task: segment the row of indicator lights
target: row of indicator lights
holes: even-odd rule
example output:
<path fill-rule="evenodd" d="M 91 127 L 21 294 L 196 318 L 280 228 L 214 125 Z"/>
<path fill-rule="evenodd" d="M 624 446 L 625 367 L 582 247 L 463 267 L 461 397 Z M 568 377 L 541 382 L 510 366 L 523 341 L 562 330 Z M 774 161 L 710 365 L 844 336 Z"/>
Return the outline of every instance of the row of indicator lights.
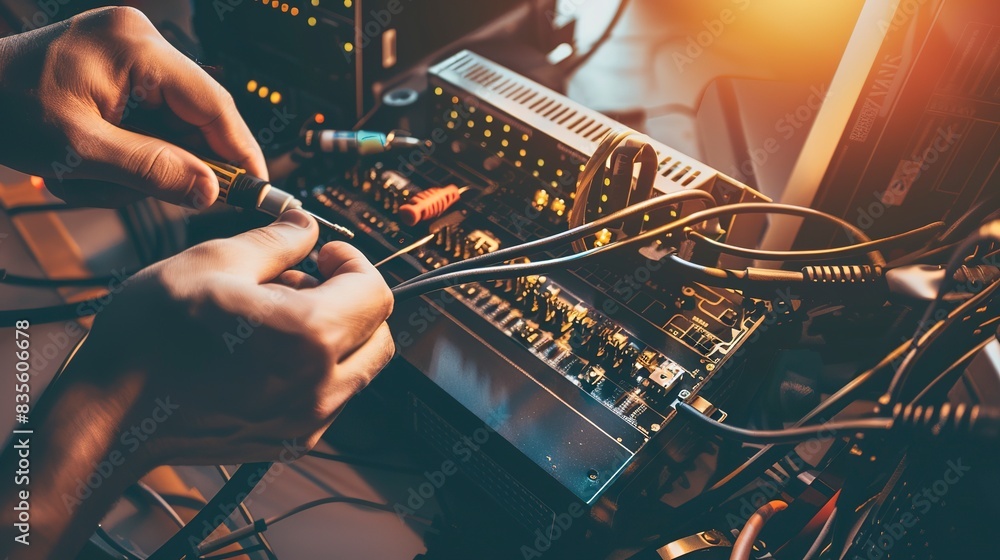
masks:
<path fill-rule="evenodd" d="M 282 99 L 281 93 L 277 91 L 271 91 L 267 86 L 259 85 L 256 80 L 249 80 L 246 86 L 248 93 L 256 93 L 262 99 L 269 99 L 271 103 L 276 105 L 280 103 Z"/>
<path fill-rule="evenodd" d="M 454 129 L 460 126 L 458 111 L 452 111 L 449 115 L 450 119 L 446 124 L 447 128 Z M 495 122 L 494 116 L 486 115 L 483 119 L 487 125 L 483 131 L 483 136 L 490 139 L 494 133 L 488 125 Z M 466 128 L 472 129 L 476 128 L 476 122 L 470 118 L 465 124 Z M 503 124 L 502 129 L 504 133 L 512 133 L 512 127 L 508 124 Z M 503 138 L 500 143 L 503 148 L 509 148 L 510 140 Z M 567 173 L 562 169 L 556 169 L 554 174 L 558 177 L 562 177 Z M 443 88 L 435 87 L 434 94 L 441 97 L 444 93 Z M 539 168 L 544 168 L 546 163 L 544 159 L 539 158 L 536 163 Z M 523 158 L 527 157 L 527 150 L 522 148 L 516 153 Z M 513 162 L 516 167 L 524 167 L 524 162 L 518 159 Z M 454 95 L 451 99 L 453 105 L 459 105 L 460 99 Z M 497 152 L 498 157 L 504 158 L 508 155 L 503 149 Z M 521 141 L 528 142 L 531 137 L 527 134 L 522 134 Z M 470 106 L 465 109 L 471 114 L 476 113 L 476 108 Z M 554 188 L 558 188 L 561 184 L 553 179 L 551 183 Z M 533 171 L 533 176 L 539 177 L 541 172 L 537 169 Z M 585 164 L 580 164 L 579 169 L 582 173 L 585 168 Z M 575 197 L 575 193 L 571 193 L 571 198 Z"/>

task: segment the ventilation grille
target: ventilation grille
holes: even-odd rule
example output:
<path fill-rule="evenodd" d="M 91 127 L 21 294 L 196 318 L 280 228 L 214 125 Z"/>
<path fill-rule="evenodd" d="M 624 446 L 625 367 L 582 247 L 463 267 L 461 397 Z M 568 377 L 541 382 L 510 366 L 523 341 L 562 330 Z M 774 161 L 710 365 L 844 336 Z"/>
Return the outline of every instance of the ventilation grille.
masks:
<path fill-rule="evenodd" d="M 604 136 L 614 131 L 628 130 L 625 126 L 471 52 L 464 50 L 431 69 L 432 74 L 505 111 L 528 126 L 549 134 L 558 141 L 579 151 L 584 158 L 590 155 Z M 718 174 L 714 170 L 658 142 L 648 139 L 660 157 L 659 175 L 665 179 L 683 187 L 696 187 Z"/>

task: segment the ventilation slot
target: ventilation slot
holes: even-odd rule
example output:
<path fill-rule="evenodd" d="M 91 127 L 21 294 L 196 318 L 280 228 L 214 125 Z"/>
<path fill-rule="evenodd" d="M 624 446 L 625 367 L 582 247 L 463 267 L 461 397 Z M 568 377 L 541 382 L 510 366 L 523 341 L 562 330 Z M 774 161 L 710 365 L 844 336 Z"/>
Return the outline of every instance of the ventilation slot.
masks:
<path fill-rule="evenodd" d="M 585 137 L 588 137 L 601 128 L 602 124 L 599 122 L 593 121 L 592 120 L 593 124 L 580 131 L 580 134 Z"/>
<path fill-rule="evenodd" d="M 462 75 L 464 78 L 468 78 L 478 72 L 484 71 L 486 69 L 480 64 L 476 63 L 464 69 L 464 71 Z"/>
<path fill-rule="evenodd" d="M 574 126 L 572 130 L 577 133 L 582 133 L 586 129 L 590 127 L 595 124 L 594 120 L 588 117 L 584 116 L 581 120 L 581 124 L 578 126 Z"/>
<path fill-rule="evenodd" d="M 558 110 L 549 112 L 551 113 L 545 116 L 550 119 L 549 120 L 554 122 L 569 111 L 568 107 L 562 105 L 558 105 Z"/>
<path fill-rule="evenodd" d="M 522 105 L 526 105 L 528 103 L 538 95 L 535 91 L 528 90 L 528 95 L 521 98 L 519 101 Z"/>
<path fill-rule="evenodd" d="M 675 182 L 679 182 L 687 173 L 691 171 L 691 166 L 685 166 L 681 171 L 670 179 Z"/>
<path fill-rule="evenodd" d="M 681 161 L 676 161 L 664 171 L 660 174 L 664 177 L 669 177 L 677 168 L 681 166 Z"/>
<path fill-rule="evenodd" d="M 695 171 L 684 180 L 682 184 L 685 187 L 690 185 L 696 178 L 700 176 L 701 172 L 699 171 Z"/>
<path fill-rule="evenodd" d="M 541 107 L 547 106 L 548 104 L 552 103 L 552 100 L 544 96 L 540 96 L 531 106 L 530 104 L 529 109 L 535 112 L 539 112 Z"/>
<path fill-rule="evenodd" d="M 493 90 L 503 95 L 505 89 L 509 89 L 513 83 L 509 78 L 507 78 L 493 86 Z"/>
<path fill-rule="evenodd" d="M 510 91 L 504 94 L 505 96 L 512 99 L 516 101 L 517 97 L 521 95 L 525 90 L 524 86 L 515 84 L 518 87 L 516 87 Z"/>
<path fill-rule="evenodd" d="M 498 73 L 493 73 L 486 78 L 486 79 L 481 82 L 484 87 L 489 87 L 503 76 Z"/>
<path fill-rule="evenodd" d="M 462 68 L 466 66 L 472 61 L 472 56 L 466 55 L 458 59 L 457 59 L 450 69 L 456 72 L 460 71 Z"/>
<path fill-rule="evenodd" d="M 567 114 L 561 118 L 558 122 L 559 125 L 563 125 L 572 118 L 576 116 L 578 114 L 577 113 L 574 109 Z"/>
<path fill-rule="evenodd" d="M 588 138 L 593 141 L 597 141 L 605 135 L 609 130 L 610 132 L 610 127 L 606 126 L 602 126 L 602 127 L 598 129 L 595 133 L 591 134 Z"/>

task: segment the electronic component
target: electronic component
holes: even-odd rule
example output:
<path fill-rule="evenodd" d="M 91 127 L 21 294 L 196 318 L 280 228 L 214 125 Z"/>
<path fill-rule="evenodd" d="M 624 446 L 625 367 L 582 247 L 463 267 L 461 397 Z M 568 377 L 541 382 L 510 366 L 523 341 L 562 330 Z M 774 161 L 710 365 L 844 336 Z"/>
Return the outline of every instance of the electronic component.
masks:
<path fill-rule="evenodd" d="M 764 318 L 766 308 L 731 291 L 694 284 L 680 288 L 664 273 L 663 264 L 633 249 L 577 269 L 455 286 L 422 299 L 399 301 L 390 322 L 400 357 L 398 369 L 414 371 L 390 384 L 410 401 L 416 431 L 447 456 L 455 443 L 485 424 L 503 443 L 475 455 L 462 467 L 512 516 L 528 528 L 550 527 L 554 516 L 572 502 L 583 504 L 596 519 L 625 502 L 642 477 L 660 478 L 644 468 L 652 457 L 668 446 L 683 446 L 684 432 L 673 420 L 675 400 L 712 400 L 739 379 L 740 363 L 732 361 Z M 340 180 L 315 187 L 310 202 L 365 231 L 357 243 L 377 260 L 407 252 L 412 258 L 380 261 L 380 269 L 395 283 L 449 264 L 565 230 L 580 169 L 606 133 L 625 127 L 476 55 L 464 51 L 430 69 L 430 130 L 415 131 L 449 149 L 427 150 L 418 158 L 374 155 Z M 702 188 L 722 204 L 764 199 L 758 193 L 661 144 L 643 138 L 655 148 L 660 166 L 654 185 L 655 194 Z M 432 223 L 428 232 L 406 206 L 423 193 L 448 193 L 449 212 Z M 682 202 L 648 216 L 654 226 L 702 207 Z M 756 231 L 752 220 L 726 222 L 730 234 Z M 455 185 L 469 185 L 478 195 L 454 199 Z M 606 215 L 616 209 L 599 203 L 594 212 Z M 543 251 L 531 259 L 543 260 L 553 255 Z"/>
<path fill-rule="evenodd" d="M 432 187 L 416 194 L 405 204 L 399 207 L 398 213 L 402 222 L 408 226 L 412 226 L 424 221 L 436 218 L 443 214 L 450 206 L 454 204 L 468 187 L 460 188 L 454 185 L 449 185 L 444 187 Z"/>

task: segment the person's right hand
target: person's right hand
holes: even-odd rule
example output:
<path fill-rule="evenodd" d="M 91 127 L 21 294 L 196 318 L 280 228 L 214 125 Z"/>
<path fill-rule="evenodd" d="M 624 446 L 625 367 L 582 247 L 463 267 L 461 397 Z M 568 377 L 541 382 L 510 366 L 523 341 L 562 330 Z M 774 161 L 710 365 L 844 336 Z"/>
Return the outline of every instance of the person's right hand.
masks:
<path fill-rule="evenodd" d="M 271 225 L 229 239 L 206 242 L 138 273 L 97 317 L 92 333 L 70 368 L 67 383 L 82 371 L 85 382 L 98 382 L 109 389 L 104 406 L 121 410 L 128 426 L 141 420 L 167 399 L 176 409 L 144 444 L 140 456 L 147 467 L 165 464 L 213 464 L 275 459 L 291 443 L 310 450 L 346 402 L 371 381 L 393 355 L 393 343 L 385 322 L 392 309 L 392 294 L 377 271 L 362 254 L 346 243 L 329 243 L 320 250 L 319 266 L 324 282 L 288 268 L 303 260 L 315 245 L 319 227 L 302 211 L 289 211 Z"/>

